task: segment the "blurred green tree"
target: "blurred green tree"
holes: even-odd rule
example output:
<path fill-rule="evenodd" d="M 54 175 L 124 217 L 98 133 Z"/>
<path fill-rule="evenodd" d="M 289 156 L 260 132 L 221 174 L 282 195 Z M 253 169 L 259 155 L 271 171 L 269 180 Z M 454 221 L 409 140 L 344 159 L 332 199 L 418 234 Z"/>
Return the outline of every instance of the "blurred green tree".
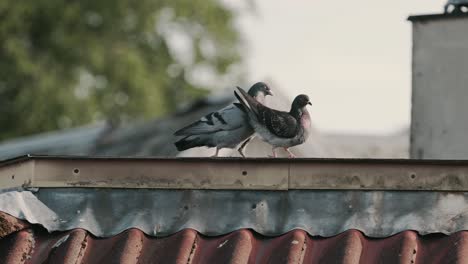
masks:
<path fill-rule="evenodd" d="M 215 76 L 225 76 L 230 74 L 232 66 L 239 62 L 239 34 L 233 23 L 233 12 L 216 0 L 164 0 L 160 1 L 148 0 L 88 0 L 76 1 L 54 0 L 2 0 L 0 7 L 0 140 L 34 133 L 79 125 L 98 120 L 109 120 L 116 122 L 136 117 L 149 118 L 174 110 L 176 104 L 191 99 L 206 92 L 196 81 L 197 76 L 209 73 Z"/>

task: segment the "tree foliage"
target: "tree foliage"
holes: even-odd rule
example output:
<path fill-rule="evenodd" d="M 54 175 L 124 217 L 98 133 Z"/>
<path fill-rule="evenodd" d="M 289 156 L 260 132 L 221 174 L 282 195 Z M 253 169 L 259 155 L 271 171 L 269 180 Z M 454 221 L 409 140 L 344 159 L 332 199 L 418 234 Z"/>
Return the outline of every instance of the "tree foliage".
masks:
<path fill-rule="evenodd" d="M 196 81 L 197 73 L 202 69 L 216 76 L 230 75 L 230 66 L 239 62 L 238 33 L 233 25 L 233 13 L 216 0 L 159 0 L 112 0 L 82 0 L 78 1 L 52 0 L 2 0 L 0 7 L 0 140 L 13 137 L 83 124 L 104 119 L 116 121 L 137 117 L 149 118 L 173 110 L 178 102 L 192 98 L 205 92 Z"/>

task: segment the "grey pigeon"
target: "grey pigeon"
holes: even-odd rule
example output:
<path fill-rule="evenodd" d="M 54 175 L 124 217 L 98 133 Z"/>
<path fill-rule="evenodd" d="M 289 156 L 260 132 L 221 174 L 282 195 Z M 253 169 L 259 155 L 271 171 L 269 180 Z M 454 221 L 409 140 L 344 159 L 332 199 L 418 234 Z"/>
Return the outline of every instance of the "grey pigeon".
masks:
<path fill-rule="evenodd" d="M 291 110 L 287 112 L 280 111 L 269 108 L 254 99 L 247 93 L 243 89 L 238 87 L 240 94 L 235 91 L 235 95 L 247 111 L 249 118 L 249 122 L 259 136 L 266 142 L 273 146 L 272 150 L 274 158 L 276 155 L 275 148 L 283 147 L 289 154 L 289 158 L 296 157 L 289 149 L 290 147 L 302 144 L 307 140 L 311 126 L 311 122 L 309 113 L 305 107 L 311 104 L 307 95 L 302 94 L 297 96 L 292 103 Z"/>
<path fill-rule="evenodd" d="M 174 135 L 185 137 L 174 143 L 177 149 L 181 151 L 196 147 L 206 146 L 207 147 L 216 147 L 216 151 L 213 157 L 217 157 L 221 148 L 235 148 L 240 144 L 238 151 L 244 158 L 245 156 L 243 152 L 249 141 L 253 138 L 254 130 L 249 124 L 247 115 L 243 105 L 238 103 L 234 103 L 218 111 L 210 113 L 197 121 L 175 132 Z M 248 91 L 249 95 L 253 100 L 264 103 L 266 95 L 272 95 L 271 89 L 264 82 L 257 82 Z"/>

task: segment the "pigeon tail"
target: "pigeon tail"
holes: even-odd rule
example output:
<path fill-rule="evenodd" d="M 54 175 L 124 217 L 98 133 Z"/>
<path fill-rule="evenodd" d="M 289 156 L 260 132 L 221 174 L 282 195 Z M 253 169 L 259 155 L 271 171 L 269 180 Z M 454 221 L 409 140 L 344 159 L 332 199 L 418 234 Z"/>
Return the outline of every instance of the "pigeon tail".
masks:
<path fill-rule="evenodd" d="M 220 130 L 215 128 L 211 125 L 206 122 L 200 121 L 198 121 L 180 129 L 173 134 L 176 136 L 188 136 L 196 134 L 202 134 L 211 133 L 219 131 Z"/>
<path fill-rule="evenodd" d="M 182 151 L 196 147 L 198 147 L 207 146 L 207 142 L 200 137 L 195 137 L 189 138 L 192 136 L 188 136 L 184 138 L 183 138 L 173 144 L 176 146 L 176 147 L 178 151 Z"/>
<path fill-rule="evenodd" d="M 195 126 L 195 124 L 190 124 L 192 125 L 189 125 L 181 129 L 180 129 L 173 134 L 176 136 L 182 136 L 191 134 L 189 132 L 189 131 L 191 127 Z"/>

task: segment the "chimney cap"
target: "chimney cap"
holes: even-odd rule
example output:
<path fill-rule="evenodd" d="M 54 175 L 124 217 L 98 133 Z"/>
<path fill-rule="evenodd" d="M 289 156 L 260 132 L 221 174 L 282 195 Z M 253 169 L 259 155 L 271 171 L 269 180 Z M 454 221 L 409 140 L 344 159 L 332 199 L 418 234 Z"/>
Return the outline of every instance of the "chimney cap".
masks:
<path fill-rule="evenodd" d="M 432 14 L 416 15 L 412 15 L 408 17 L 408 20 L 412 22 L 424 22 L 438 20 L 453 19 L 457 19 L 468 18 L 468 13 L 440 13 L 438 14 Z"/>
<path fill-rule="evenodd" d="M 468 0 L 448 0 L 445 6 L 444 7 L 444 13 L 447 14 L 459 14 L 468 13 Z"/>

